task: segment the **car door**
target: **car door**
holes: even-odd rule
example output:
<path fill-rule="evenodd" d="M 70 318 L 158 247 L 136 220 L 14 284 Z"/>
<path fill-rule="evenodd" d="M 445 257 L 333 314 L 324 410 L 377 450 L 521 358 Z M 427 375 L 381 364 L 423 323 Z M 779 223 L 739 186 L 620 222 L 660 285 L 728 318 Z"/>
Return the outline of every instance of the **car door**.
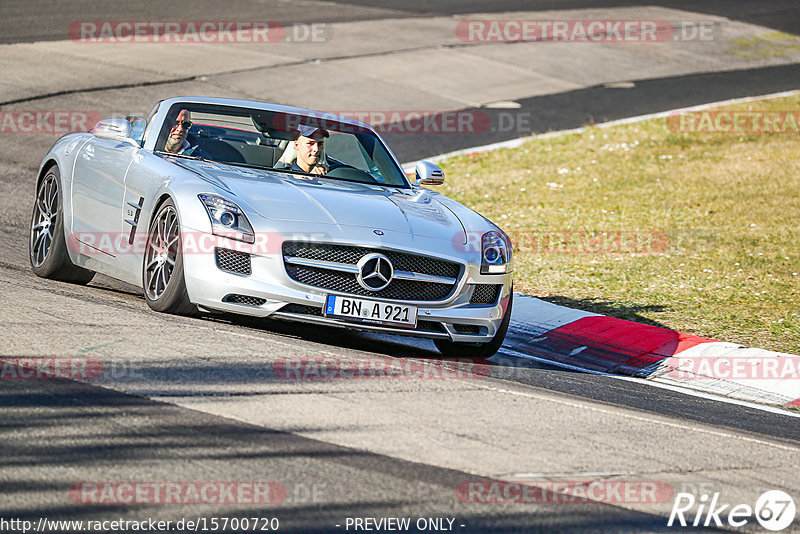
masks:
<path fill-rule="evenodd" d="M 71 232 L 76 239 L 95 250 L 94 260 L 113 263 L 113 258 L 118 255 L 118 248 L 116 244 L 122 238 L 123 228 L 123 203 L 125 174 L 139 148 L 129 143 L 94 137 L 82 147 L 76 158 L 71 191 L 73 216 Z"/>
<path fill-rule="evenodd" d="M 117 262 L 120 272 L 118 277 L 135 285 L 142 285 L 142 262 L 144 256 L 149 222 L 158 193 L 170 179 L 175 170 L 170 163 L 146 150 L 140 150 L 135 156 L 126 174 L 124 196 L 122 204 L 123 236 L 125 243 L 120 247 L 130 252 L 118 255 Z"/>

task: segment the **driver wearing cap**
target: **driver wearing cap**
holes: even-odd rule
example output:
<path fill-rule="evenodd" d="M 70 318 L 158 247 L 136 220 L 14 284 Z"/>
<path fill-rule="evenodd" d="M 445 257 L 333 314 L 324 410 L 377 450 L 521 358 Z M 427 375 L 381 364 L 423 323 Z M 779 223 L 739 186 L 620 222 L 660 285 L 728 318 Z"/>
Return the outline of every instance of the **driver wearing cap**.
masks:
<path fill-rule="evenodd" d="M 313 174 L 324 175 L 328 173 L 328 166 L 323 162 L 325 138 L 329 138 L 329 133 L 325 128 L 303 125 L 299 125 L 298 130 L 300 135 L 294 143 L 297 150 L 297 160 L 292 164 L 291 170 Z"/>

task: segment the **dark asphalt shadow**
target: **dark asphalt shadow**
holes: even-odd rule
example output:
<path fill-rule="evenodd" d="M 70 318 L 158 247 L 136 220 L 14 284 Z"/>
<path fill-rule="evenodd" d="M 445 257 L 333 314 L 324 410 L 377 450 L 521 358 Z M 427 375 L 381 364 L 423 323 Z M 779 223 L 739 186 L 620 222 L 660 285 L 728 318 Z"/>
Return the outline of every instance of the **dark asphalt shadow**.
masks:
<path fill-rule="evenodd" d="M 60 380 L 0 381 L 0 404 L 3 408 L 5 426 L 0 429 L 0 440 L 3 444 L 0 517 L 36 521 L 43 516 L 51 520 L 174 520 L 204 517 L 279 517 L 281 532 L 343 532 L 340 526 L 347 517 L 452 517 L 465 526 L 458 532 L 667 532 L 666 518 L 597 502 L 484 504 L 457 499 L 459 485 L 465 482 L 492 483 L 491 479 L 456 471 L 406 461 L 271 430 L 90 385 Z M 110 493 L 99 504 L 81 492 L 81 483 L 116 484 L 127 482 L 276 482 L 285 488 L 285 499 L 275 503 L 215 504 L 211 503 L 149 504 L 120 502 Z M 314 499 L 297 488 L 324 488 Z M 27 428 L 45 438 L 32 440 L 18 431 Z"/>

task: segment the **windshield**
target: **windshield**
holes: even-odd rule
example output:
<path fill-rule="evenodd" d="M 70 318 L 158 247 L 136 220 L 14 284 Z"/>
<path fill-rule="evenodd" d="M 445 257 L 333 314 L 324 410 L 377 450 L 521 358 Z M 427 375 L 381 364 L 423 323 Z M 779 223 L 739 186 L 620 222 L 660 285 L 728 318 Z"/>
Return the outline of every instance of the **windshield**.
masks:
<path fill-rule="evenodd" d="M 179 103 L 170 109 L 156 144 L 157 152 L 236 165 L 300 174 L 325 174 L 327 178 L 405 188 L 408 184 L 402 169 L 397 165 L 385 146 L 371 130 L 333 120 L 331 114 L 303 115 L 216 105 Z"/>

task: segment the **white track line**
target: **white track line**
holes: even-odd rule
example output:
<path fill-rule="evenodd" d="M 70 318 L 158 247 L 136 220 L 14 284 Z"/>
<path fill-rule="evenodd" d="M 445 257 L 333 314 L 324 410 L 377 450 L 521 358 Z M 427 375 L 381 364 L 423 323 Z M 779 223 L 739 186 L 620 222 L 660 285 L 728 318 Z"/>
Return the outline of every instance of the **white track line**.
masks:
<path fill-rule="evenodd" d="M 607 376 L 619 380 L 656 387 L 700 398 L 742 406 L 758 410 L 790 417 L 800 418 L 800 412 L 795 412 L 791 410 L 770 405 L 760 404 L 703 392 L 678 386 L 656 382 L 647 379 L 613 374 L 583 368 L 569 364 L 523 353 L 504 347 L 500 349 L 500 353 L 549 365 L 583 373 Z"/>
<path fill-rule="evenodd" d="M 596 124 L 590 127 L 606 128 L 618 125 L 635 123 L 657 118 L 663 118 L 675 113 L 697 111 L 721 106 L 793 96 L 800 94 L 800 90 L 788 91 L 757 96 L 731 99 L 655 113 L 643 115 Z M 578 128 L 545 133 L 459 150 L 432 157 L 425 159 L 434 163 L 456 156 L 467 154 L 492 151 L 501 149 L 516 148 L 533 139 L 543 139 L 584 132 L 588 127 L 580 127 Z M 401 164 L 406 173 L 412 173 L 416 164 L 419 160 Z"/>

